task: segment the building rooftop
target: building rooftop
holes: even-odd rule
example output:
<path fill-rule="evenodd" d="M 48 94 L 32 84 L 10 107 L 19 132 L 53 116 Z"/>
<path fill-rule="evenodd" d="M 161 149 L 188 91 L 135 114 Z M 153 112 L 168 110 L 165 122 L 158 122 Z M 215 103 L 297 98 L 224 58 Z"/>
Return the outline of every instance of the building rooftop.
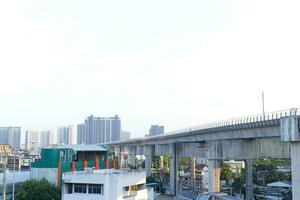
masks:
<path fill-rule="evenodd" d="M 101 151 L 106 152 L 107 150 L 107 149 L 100 145 L 86 145 L 82 144 L 78 145 L 71 145 L 61 144 L 57 144 L 55 145 L 51 145 L 47 147 L 43 148 L 46 149 L 73 149 L 75 151 Z"/>
<path fill-rule="evenodd" d="M 291 182 L 287 181 L 277 181 L 279 182 L 275 182 L 267 184 L 267 186 L 272 187 L 280 187 L 287 188 L 291 188 L 292 186 Z"/>

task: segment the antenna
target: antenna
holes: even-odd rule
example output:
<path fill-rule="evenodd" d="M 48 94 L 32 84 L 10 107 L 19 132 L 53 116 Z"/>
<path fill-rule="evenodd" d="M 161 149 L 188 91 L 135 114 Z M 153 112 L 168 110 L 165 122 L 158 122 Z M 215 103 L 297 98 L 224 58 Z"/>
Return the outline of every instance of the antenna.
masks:
<path fill-rule="evenodd" d="M 264 92 L 262 92 L 262 108 L 264 118 L 265 116 L 265 106 L 264 103 L 265 105 L 264 100 Z"/>

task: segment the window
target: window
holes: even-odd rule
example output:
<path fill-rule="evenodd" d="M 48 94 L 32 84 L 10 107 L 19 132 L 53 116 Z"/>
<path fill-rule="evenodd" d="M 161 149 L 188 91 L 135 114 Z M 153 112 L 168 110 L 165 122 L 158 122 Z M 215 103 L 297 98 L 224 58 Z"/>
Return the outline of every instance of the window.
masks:
<path fill-rule="evenodd" d="M 137 190 L 142 190 L 146 188 L 145 184 L 141 184 L 137 185 Z"/>
<path fill-rule="evenodd" d="M 72 160 L 72 150 L 68 150 L 68 162 L 71 162 Z"/>
<path fill-rule="evenodd" d="M 65 162 L 66 160 L 66 150 L 61 150 L 60 153 L 60 160 L 61 162 Z"/>
<path fill-rule="evenodd" d="M 74 184 L 74 193 L 87 193 L 87 185 L 85 184 Z"/>
<path fill-rule="evenodd" d="M 127 186 L 122 189 L 127 192 L 128 190 L 129 192 L 129 186 Z"/>
<path fill-rule="evenodd" d="M 102 194 L 103 189 L 103 185 L 101 184 L 92 184 L 88 185 L 88 193 L 93 194 Z"/>
<path fill-rule="evenodd" d="M 67 190 L 68 194 L 72 194 L 73 192 L 73 184 L 69 184 L 71 183 L 67 184 Z"/>

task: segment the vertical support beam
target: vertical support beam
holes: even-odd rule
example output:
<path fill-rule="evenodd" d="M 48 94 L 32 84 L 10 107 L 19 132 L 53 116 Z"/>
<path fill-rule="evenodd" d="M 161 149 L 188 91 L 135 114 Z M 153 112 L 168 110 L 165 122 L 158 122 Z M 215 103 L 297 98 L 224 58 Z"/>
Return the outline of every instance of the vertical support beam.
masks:
<path fill-rule="evenodd" d="M 163 164 L 164 160 L 164 156 L 160 156 L 160 170 L 163 170 L 164 168 L 164 162 Z"/>
<path fill-rule="evenodd" d="M 292 178 L 292 187 L 293 199 L 298 199 L 300 196 L 300 159 L 300 142 L 291 142 L 291 160 Z"/>
<path fill-rule="evenodd" d="M 121 171 L 124 167 L 124 146 L 123 149 L 121 146 L 120 149 L 120 155 L 119 153 L 120 161 L 120 165 L 119 163 L 120 167 Z"/>
<path fill-rule="evenodd" d="M 128 155 L 127 162 L 129 164 L 132 166 L 135 166 L 136 150 L 136 146 L 125 146 L 125 151 L 127 154 Z"/>
<path fill-rule="evenodd" d="M 220 165 L 217 160 L 208 160 L 208 166 L 209 186 L 209 192 L 220 192 L 220 180 L 221 170 Z"/>
<path fill-rule="evenodd" d="M 175 196 L 176 196 L 177 192 L 179 188 L 178 181 L 178 168 L 179 158 L 177 152 L 177 144 L 175 143 L 171 144 L 169 144 L 169 149 L 170 169 L 170 193 Z"/>
<path fill-rule="evenodd" d="M 254 199 L 253 184 L 253 160 L 251 159 L 247 159 L 246 161 L 245 159 L 246 175 L 245 179 L 246 183 L 246 200 L 252 200 Z"/>
<path fill-rule="evenodd" d="M 145 157 L 146 155 L 145 165 L 146 169 L 146 173 L 147 177 L 150 176 L 151 176 L 152 166 L 152 155 L 153 157 L 152 152 L 152 146 L 146 146 L 146 153 Z"/>
<path fill-rule="evenodd" d="M 195 188 L 195 183 L 196 175 L 195 170 L 196 166 L 196 162 L 194 161 L 196 161 L 195 157 L 191 157 L 191 179 L 192 187 Z"/>

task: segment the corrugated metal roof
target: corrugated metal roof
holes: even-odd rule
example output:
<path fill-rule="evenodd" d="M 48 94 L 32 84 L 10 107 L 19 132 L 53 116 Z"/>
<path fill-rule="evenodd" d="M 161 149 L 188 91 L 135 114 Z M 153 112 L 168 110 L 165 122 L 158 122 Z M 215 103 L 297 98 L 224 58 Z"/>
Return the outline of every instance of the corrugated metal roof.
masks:
<path fill-rule="evenodd" d="M 70 148 L 71 148 L 75 151 L 107 151 L 107 149 L 99 145 L 65 145 L 68 146 Z"/>
<path fill-rule="evenodd" d="M 56 145 L 51 145 L 47 147 L 43 148 L 46 149 L 73 149 L 75 151 L 103 151 L 101 152 L 105 151 L 109 151 L 107 149 L 100 145 L 83 145 L 85 144 L 78 145 L 74 145 L 58 144 L 54 144 Z"/>

